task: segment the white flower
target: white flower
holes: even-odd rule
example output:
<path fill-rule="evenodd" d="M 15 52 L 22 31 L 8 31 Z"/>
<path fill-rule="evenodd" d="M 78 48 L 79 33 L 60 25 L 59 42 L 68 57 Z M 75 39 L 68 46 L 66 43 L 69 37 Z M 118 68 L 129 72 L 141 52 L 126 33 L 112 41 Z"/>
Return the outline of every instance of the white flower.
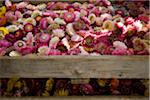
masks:
<path fill-rule="evenodd" d="M 75 34 L 75 29 L 74 31 L 73 25 L 74 24 L 71 23 L 67 24 L 66 28 L 66 32 L 70 35 L 71 35 L 71 36 Z"/>
<path fill-rule="evenodd" d="M 81 52 L 79 55 L 88 55 L 90 54 L 86 51 L 84 49 L 82 46 L 79 46 L 79 48 Z"/>
<path fill-rule="evenodd" d="M 64 38 L 63 37 L 62 42 L 64 45 L 65 46 L 66 46 L 68 50 L 70 50 L 70 46 L 68 41 L 67 38 Z"/>
<path fill-rule="evenodd" d="M 55 18 L 54 21 L 55 22 L 58 24 L 63 25 L 67 24 L 66 23 L 63 19 L 57 18 Z"/>
<path fill-rule="evenodd" d="M 112 19 L 112 15 L 107 13 L 105 13 L 101 15 L 100 18 L 104 21 L 106 19 L 111 20 Z"/>
<path fill-rule="evenodd" d="M 7 28 L 9 32 L 14 32 L 18 30 L 20 28 L 16 25 L 10 25 L 5 28 Z"/>
<path fill-rule="evenodd" d="M 77 11 L 74 12 L 74 13 L 76 17 L 75 20 L 76 21 L 80 19 L 81 13 Z"/>
<path fill-rule="evenodd" d="M 15 57 L 22 56 L 19 52 L 15 51 L 11 51 L 9 54 L 10 57 Z"/>
<path fill-rule="evenodd" d="M 90 56 L 99 56 L 100 54 L 95 52 L 94 53 L 90 53 Z"/>
<path fill-rule="evenodd" d="M 55 36 L 61 37 L 64 37 L 65 35 L 65 34 L 64 30 L 60 29 L 56 29 L 52 30 L 52 31 Z"/>
<path fill-rule="evenodd" d="M 32 12 L 31 17 L 34 18 L 38 16 L 41 16 L 42 14 L 42 12 L 38 10 L 36 10 Z"/>
<path fill-rule="evenodd" d="M 49 43 L 49 47 L 51 48 L 55 48 L 56 47 L 58 42 L 60 41 L 59 37 L 56 36 L 52 38 L 51 39 Z"/>
<path fill-rule="evenodd" d="M 90 15 L 89 13 L 88 19 L 90 20 L 90 24 L 93 24 L 96 20 L 96 15 L 92 13 Z"/>
<path fill-rule="evenodd" d="M 17 9 L 21 8 L 25 8 L 28 4 L 27 2 L 22 2 L 18 3 L 16 7 Z"/>
<path fill-rule="evenodd" d="M 122 22 L 118 22 L 117 25 L 118 27 L 122 29 L 122 34 L 125 34 L 127 32 L 127 28 Z"/>
<path fill-rule="evenodd" d="M 141 30 L 143 26 L 140 20 L 138 20 L 133 23 L 133 24 L 136 28 L 138 32 L 141 31 Z"/>
<path fill-rule="evenodd" d="M 38 51 L 39 55 L 47 55 L 49 51 L 50 50 L 48 46 L 42 46 L 38 48 Z"/>
<path fill-rule="evenodd" d="M 83 40 L 84 39 L 80 36 L 76 34 L 74 34 L 71 38 L 72 41 L 78 42 Z"/>
<path fill-rule="evenodd" d="M 45 3 L 37 5 L 37 9 L 42 10 L 46 8 L 46 4 Z"/>
<path fill-rule="evenodd" d="M 24 24 L 30 23 L 34 25 L 35 27 L 36 25 L 36 20 L 33 18 L 30 17 L 26 19 L 23 24 L 26 25 Z"/>
<path fill-rule="evenodd" d="M 113 43 L 113 47 L 121 49 L 127 49 L 127 46 L 125 45 L 126 44 L 120 41 L 114 41 Z"/>

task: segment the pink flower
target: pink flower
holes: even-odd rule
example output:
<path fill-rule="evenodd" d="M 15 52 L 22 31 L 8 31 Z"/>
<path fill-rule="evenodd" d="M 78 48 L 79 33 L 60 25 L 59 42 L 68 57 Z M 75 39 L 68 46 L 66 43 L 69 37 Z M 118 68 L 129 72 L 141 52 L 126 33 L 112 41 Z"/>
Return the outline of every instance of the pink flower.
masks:
<path fill-rule="evenodd" d="M 4 56 L 6 52 L 5 50 L 7 49 L 3 47 L 1 48 L 0 49 L 0 56 Z"/>
<path fill-rule="evenodd" d="M 39 25 L 42 30 L 43 28 L 43 30 L 47 28 L 48 27 L 48 23 L 46 18 L 42 18 L 40 21 Z"/>
<path fill-rule="evenodd" d="M 76 49 L 73 49 L 69 51 L 68 52 L 69 55 L 77 55 L 82 52 L 80 50 L 79 48 L 74 48 Z"/>
<path fill-rule="evenodd" d="M 17 16 L 14 15 L 14 12 L 8 11 L 8 13 L 7 11 L 5 15 L 6 17 L 8 22 L 12 23 L 13 22 L 17 20 Z"/>
<path fill-rule="evenodd" d="M 7 48 L 11 46 L 12 44 L 13 43 L 6 41 L 8 40 L 0 40 L 0 47 L 6 47 Z"/>
<path fill-rule="evenodd" d="M 21 49 L 21 48 L 25 48 L 27 46 L 25 42 L 21 40 L 18 40 L 18 41 L 14 43 L 14 48 L 18 51 L 22 50 Z"/>
<path fill-rule="evenodd" d="M 33 45 L 33 42 L 35 42 L 33 34 L 30 32 L 26 35 L 26 44 L 29 45 Z"/>
<path fill-rule="evenodd" d="M 87 16 L 89 12 L 87 10 L 83 9 L 80 10 L 81 16 Z"/>
<path fill-rule="evenodd" d="M 86 24 L 90 25 L 91 22 L 90 21 L 87 17 L 81 17 L 81 18 L 84 22 Z"/>
<path fill-rule="evenodd" d="M 112 51 L 112 55 L 127 55 L 127 50 L 126 49 L 116 48 L 116 49 Z"/>
<path fill-rule="evenodd" d="M 44 43 L 48 43 L 49 42 L 51 37 L 50 34 L 46 34 L 42 33 L 39 39 L 40 41 L 40 42 Z"/>
<path fill-rule="evenodd" d="M 55 49 L 50 49 L 48 55 L 61 55 L 61 52 L 59 50 Z"/>
<path fill-rule="evenodd" d="M 104 36 L 100 37 L 96 39 L 96 43 L 103 43 L 107 45 L 107 46 L 110 45 L 109 37 L 107 36 Z"/>
<path fill-rule="evenodd" d="M 50 11 L 46 11 L 45 13 L 44 11 L 42 15 L 45 16 L 49 17 L 47 16 L 49 16 L 53 18 L 54 20 L 54 18 L 58 18 L 59 17 L 58 14 L 54 13 L 56 12 Z"/>
<path fill-rule="evenodd" d="M 11 7 L 12 6 L 12 2 L 9 0 L 5 0 L 5 3 L 6 7 Z"/>
<path fill-rule="evenodd" d="M 65 35 L 65 31 L 61 29 L 55 29 L 53 30 L 52 31 L 55 36 L 61 37 L 64 37 Z"/>
<path fill-rule="evenodd" d="M 22 47 L 19 51 L 20 53 L 24 55 L 33 53 L 35 50 L 36 49 L 32 46 L 25 46 L 27 47 Z"/>
<path fill-rule="evenodd" d="M 108 0 L 102 0 L 104 6 L 110 6 L 111 4 L 112 3 Z"/>
<path fill-rule="evenodd" d="M 83 38 L 80 36 L 76 34 L 72 36 L 71 39 L 72 41 L 79 42 L 83 41 Z"/>
<path fill-rule="evenodd" d="M 18 9 L 22 9 L 26 7 L 28 4 L 27 2 L 22 2 L 18 3 L 16 8 Z"/>
<path fill-rule="evenodd" d="M 70 23 L 74 21 L 76 16 L 74 15 L 76 14 L 69 12 L 64 13 L 64 17 L 63 15 L 64 20 L 68 23 Z"/>
<path fill-rule="evenodd" d="M 22 13 L 19 11 L 15 11 L 15 17 L 16 15 L 18 19 L 23 17 Z"/>

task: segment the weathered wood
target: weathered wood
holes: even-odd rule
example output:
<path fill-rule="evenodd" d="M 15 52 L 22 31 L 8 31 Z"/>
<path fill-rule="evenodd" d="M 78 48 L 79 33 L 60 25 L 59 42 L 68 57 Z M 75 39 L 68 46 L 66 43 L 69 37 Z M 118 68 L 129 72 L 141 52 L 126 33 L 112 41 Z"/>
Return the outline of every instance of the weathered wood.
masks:
<path fill-rule="evenodd" d="M 39 97 L 32 97 L 18 98 L 0 98 L 2 100 L 149 100 L 149 98 L 147 97 L 141 97 L 137 96 L 133 97 L 132 95 L 132 97 L 128 96 L 129 97 L 125 96 L 116 96 L 118 97 L 114 96 L 98 96 L 100 97 L 96 96 L 98 97 L 93 96 L 89 97 L 89 96 L 85 97 L 47 97 L 43 98 Z"/>
<path fill-rule="evenodd" d="M 5 78 L 15 76 L 29 78 L 44 78 L 48 77 L 59 78 L 149 78 L 149 56 L 51 56 L 49 57 L 16 57 L 12 58 L 8 57 L 1 57 L 0 60 L 0 78 Z"/>

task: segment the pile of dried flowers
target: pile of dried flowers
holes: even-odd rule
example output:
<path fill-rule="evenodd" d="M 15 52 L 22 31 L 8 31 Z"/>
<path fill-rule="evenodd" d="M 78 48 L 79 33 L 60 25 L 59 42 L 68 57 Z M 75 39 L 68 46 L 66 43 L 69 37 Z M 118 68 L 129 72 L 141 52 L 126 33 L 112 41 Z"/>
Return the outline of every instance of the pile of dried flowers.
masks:
<path fill-rule="evenodd" d="M 0 93 L 2 97 L 13 97 L 32 96 L 82 96 L 86 95 L 90 96 L 107 95 L 123 95 L 134 96 L 132 95 L 141 96 L 149 96 L 149 80 L 135 79 L 89 79 L 89 82 L 80 84 L 78 83 L 74 83 L 69 79 L 64 79 L 54 78 L 56 79 L 48 78 L 44 78 L 40 79 L 36 78 L 26 78 L 28 79 L 22 78 L 12 78 L 8 79 L 4 78 L 2 79 L 0 79 Z"/>
<path fill-rule="evenodd" d="M 111 2 L 107 0 L 91 0 L 82 3 L 78 2 L 69 3 L 67 2 L 53 2 L 43 3 L 36 5 L 30 4 L 29 2 L 25 2 L 13 3 L 9 0 L 5 0 L 5 5 L 0 8 L 0 56 L 20 56 L 32 54 L 43 56 L 56 55 L 147 55 L 150 53 L 149 46 L 150 43 L 149 38 L 150 34 L 149 30 L 150 28 L 149 11 L 148 6 L 144 5 L 146 1 L 127 2 L 123 1 L 113 1 Z"/>

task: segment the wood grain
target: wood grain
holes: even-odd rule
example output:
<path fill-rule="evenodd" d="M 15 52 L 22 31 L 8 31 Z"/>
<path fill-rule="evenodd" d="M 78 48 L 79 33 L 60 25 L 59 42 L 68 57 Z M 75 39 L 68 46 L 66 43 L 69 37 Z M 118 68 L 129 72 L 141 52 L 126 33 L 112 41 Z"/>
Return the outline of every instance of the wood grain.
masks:
<path fill-rule="evenodd" d="M 14 58 L 6 57 L 1 57 L 0 60 L 0 78 L 5 78 L 9 77 L 16 76 L 24 78 L 44 78 L 48 77 L 59 78 L 149 78 L 149 57 L 147 56 L 59 56 L 41 57 L 35 56 L 33 57 L 12 57 Z"/>

